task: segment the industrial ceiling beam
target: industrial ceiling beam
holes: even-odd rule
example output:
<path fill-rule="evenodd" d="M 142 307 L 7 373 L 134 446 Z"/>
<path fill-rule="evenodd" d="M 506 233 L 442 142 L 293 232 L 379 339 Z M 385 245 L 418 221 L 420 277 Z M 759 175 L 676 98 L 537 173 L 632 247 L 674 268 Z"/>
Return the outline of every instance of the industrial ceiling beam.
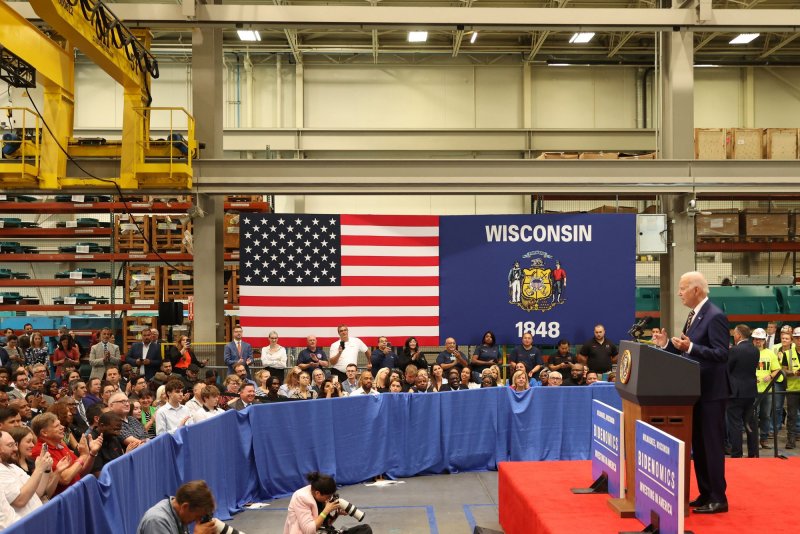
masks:
<path fill-rule="evenodd" d="M 310 6 L 282 5 L 257 5 L 215 4 L 197 5 L 194 19 L 188 21 L 179 4 L 135 4 L 119 3 L 114 5 L 115 11 L 128 25 L 141 24 L 150 27 L 189 27 L 210 25 L 228 27 L 238 24 L 255 24 L 283 27 L 309 28 L 320 27 L 410 27 L 429 28 L 464 25 L 466 29 L 554 29 L 559 30 L 598 29 L 623 31 L 635 29 L 650 30 L 670 30 L 675 27 L 695 31 L 735 31 L 745 28 L 792 32 L 800 29 L 800 9 L 715 9 L 713 20 L 701 21 L 695 9 L 560 8 L 498 8 L 422 7 L 314 5 Z M 15 1 L 13 8 L 29 19 L 39 19 L 27 3 Z"/>
<path fill-rule="evenodd" d="M 800 37 L 800 33 L 794 33 L 785 38 L 776 45 L 770 48 L 758 56 L 758 59 L 764 59 L 783 48 L 790 43 Z"/>
<path fill-rule="evenodd" d="M 483 160 L 322 160 L 304 159 L 284 160 L 202 159 L 196 161 L 194 186 L 198 193 L 225 194 L 235 190 L 242 193 L 307 194 L 439 194 L 466 193 L 497 194 L 565 193 L 598 194 L 610 192 L 632 194 L 693 193 L 743 194 L 777 190 L 784 194 L 800 194 L 800 182 L 796 178 L 796 162 L 775 160 L 732 160 L 710 161 L 684 160 Z M 104 173 L 111 161 L 80 160 L 80 164 L 92 172 Z"/>

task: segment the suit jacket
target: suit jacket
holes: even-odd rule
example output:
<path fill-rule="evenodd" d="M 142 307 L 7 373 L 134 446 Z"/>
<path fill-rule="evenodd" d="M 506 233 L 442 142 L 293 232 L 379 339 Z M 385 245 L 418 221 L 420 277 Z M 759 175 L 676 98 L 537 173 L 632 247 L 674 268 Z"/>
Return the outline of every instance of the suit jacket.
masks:
<path fill-rule="evenodd" d="M 224 346 L 224 360 L 228 367 L 229 373 L 233 374 L 233 366 L 235 362 L 239 360 L 240 356 L 234 341 L 231 341 Z M 245 365 L 248 377 L 250 375 L 249 365 L 246 362 L 253 359 L 253 349 L 250 344 L 242 340 L 241 343 L 241 358 L 245 361 Z"/>
<path fill-rule="evenodd" d="M 228 405 L 230 409 L 240 411 L 246 408 L 243 401 L 240 398 L 238 399 Z M 254 402 L 249 405 L 252 405 L 258 403 L 255 400 Z"/>
<path fill-rule="evenodd" d="M 757 387 L 755 377 L 755 373 L 757 369 L 760 357 L 760 352 L 753 344 L 750 340 L 744 340 L 730 349 L 728 361 L 728 368 L 732 391 L 731 398 L 754 399 L 757 394 Z"/>
<path fill-rule="evenodd" d="M 724 313 L 709 300 L 701 308 L 694 318 L 692 323 L 685 334 L 692 342 L 691 352 L 683 355 L 700 363 L 701 389 L 700 401 L 713 401 L 727 399 L 730 395 L 730 385 L 727 364 L 730 338 L 728 320 Z M 676 354 L 681 354 L 669 341 L 666 350 Z"/>
<path fill-rule="evenodd" d="M 142 356 L 143 348 L 143 342 L 137 342 L 132 344 L 126 356 L 126 363 L 137 369 L 136 359 L 146 359 L 150 360 L 150 364 L 145 366 L 145 376 L 148 381 L 152 380 L 155 373 L 158 372 L 162 362 L 161 353 L 161 348 L 159 343 L 155 342 L 150 343 L 148 350 L 146 355 Z"/>
<path fill-rule="evenodd" d="M 119 347 L 112 343 L 108 343 L 108 350 L 110 354 L 108 363 L 104 361 L 104 347 L 102 341 L 91 347 L 89 356 L 91 368 L 91 373 L 90 378 L 102 378 L 106 370 L 113 367 L 118 368 L 121 360 L 120 351 Z"/>
<path fill-rule="evenodd" d="M 315 534 L 317 530 L 315 524 L 315 518 L 319 515 L 317 505 L 311 491 L 311 486 L 309 485 L 297 490 L 292 496 L 288 508 L 288 515 L 285 524 L 283 534 Z"/>

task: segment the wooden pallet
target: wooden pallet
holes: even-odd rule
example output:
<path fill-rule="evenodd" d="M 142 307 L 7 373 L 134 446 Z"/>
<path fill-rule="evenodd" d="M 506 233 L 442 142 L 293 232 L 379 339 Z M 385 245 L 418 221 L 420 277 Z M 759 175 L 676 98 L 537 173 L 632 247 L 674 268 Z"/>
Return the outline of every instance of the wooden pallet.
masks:
<path fill-rule="evenodd" d="M 194 294 L 193 273 L 191 266 L 183 266 L 181 272 L 171 267 L 167 266 L 160 268 L 161 272 L 162 296 L 163 301 L 172 301 L 179 300 L 184 301 Z"/>
<path fill-rule="evenodd" d="M 228 279 L 225 285 L 225 301 L 229 304 L 239 304 L 239 265 L 226 265 L 225 267 L 226 275 Z M 228 277 L 228 273 L 231 272 Z"/>
<path fill-rule="evenodd" d="M 160 283 L 161 279 L 159 268 L 157 266 L 145 264 L 126 264 L 124 271 L 124 296 L 126 303 L 137 304 L 143 304 L 147 303 L 158 304 L 161 299 Z"/>
<path fill-rule="evenodd" d="M 727 159 L 726 143 L 727 139 L 726 129 L 721 128 L 695 128 L 695 159 L 702 160 L 720 160 Z"/>
<path fill-rule="evenodd" d="M 740 241 L 740 236 L 697 236 L 697 241 L 703 243 L 731 243 Z"/>
<path fill-rule="evenodd" d="M 763 159 L 764 149 L 764 130 L 752 128 L 734 128 L 731 130 L 730 159 L 743 160 L 758 160 Z"/>
<path fill-rule="evenodd" d="M 191 246 L 184 237 L 191 236 L 192 228 L 192 223 L 189 219 L 183 222 L 177 217 L 172 217 L 165 215 L 153 215 L 150 220 L 151 222 L 150 226 L 151 230 L 150 238 L 154 251 L 161 253 L 191 253 Z"/>
<path fill-rule="evenodd" d="M 150 237 L 150 217 L 146 215 L 142 216 L 130 216 L 127 214 L 119 214 L 114 216 L 114 251 L 118 253 L 150 253 L 150 248 L 147 241 Z"/>

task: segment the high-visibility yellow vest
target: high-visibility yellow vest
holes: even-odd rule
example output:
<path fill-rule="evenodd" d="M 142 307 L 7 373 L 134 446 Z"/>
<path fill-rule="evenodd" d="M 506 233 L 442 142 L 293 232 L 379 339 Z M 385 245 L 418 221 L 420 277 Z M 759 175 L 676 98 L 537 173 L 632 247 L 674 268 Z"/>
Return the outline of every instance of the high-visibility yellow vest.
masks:
<path fill-rule="evenodd" d="M 800 360 L 794 343 L 789 350 L 784 352 L 782 356 L 779 353 L 779 357 L 781 360 L 781 365 L 787 367 L 789 374 L 787 377 L 787 391 L 800 391 L 800 376 L 794 376 L 794 373 L 800 369 Z"/>
<path fill-rule="evenodd" d="M 764 382 L 762 377 L 771 375 L 776 369 L 781 370 L 781 365 L 776 354 L 770 349 L 765 348 L 760 351 L 760 356 L 758 366 L 756 372 L 757 384 L 758 392 L 763 392 L 766 388 L 769 382 L 770 381 Z M 785 379 L 781 373 L 776 381 L 781 382 Z"/>

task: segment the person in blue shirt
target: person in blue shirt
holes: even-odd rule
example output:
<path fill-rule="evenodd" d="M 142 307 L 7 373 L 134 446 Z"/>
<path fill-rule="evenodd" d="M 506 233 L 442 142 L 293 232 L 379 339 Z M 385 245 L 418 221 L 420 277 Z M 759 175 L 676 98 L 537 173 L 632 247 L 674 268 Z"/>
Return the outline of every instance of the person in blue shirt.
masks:
<path fill-rule="evenodd" d="M 544 367 L 544 363 L 541 351 L 533 345 L 533 335 L 529 332 L 525 332 L 522 337 L 522 343 L 511 351 L 508 358 L 508 364 L 511 375 L 514 371 L 516 363 L 523 363 L 529 378 L 533 377 Z"/>
<path fill-rule="evenodd" d="M 499 349 L 496 343 L 496 339 L 495 334 L 491 331 L 487 331 L 482 338 L 482 344 L 477 346 L 473 355 L 470 361 L 470 367 L 473 373 L 473 381 L 478 382 L 480 381 L 482 371 L 492 365 L 498 364 L 500 358 Z"/>
<path fill-rule="evenodd" d="M 371 353 L 370 360 L 372 374 L 375 373 L 382 368 L 387 368 L 391 369 L 397 367 L 398 363 L 398 358 L 386 336 L 380 336 L 378 342 L 378 347 Z"/>

